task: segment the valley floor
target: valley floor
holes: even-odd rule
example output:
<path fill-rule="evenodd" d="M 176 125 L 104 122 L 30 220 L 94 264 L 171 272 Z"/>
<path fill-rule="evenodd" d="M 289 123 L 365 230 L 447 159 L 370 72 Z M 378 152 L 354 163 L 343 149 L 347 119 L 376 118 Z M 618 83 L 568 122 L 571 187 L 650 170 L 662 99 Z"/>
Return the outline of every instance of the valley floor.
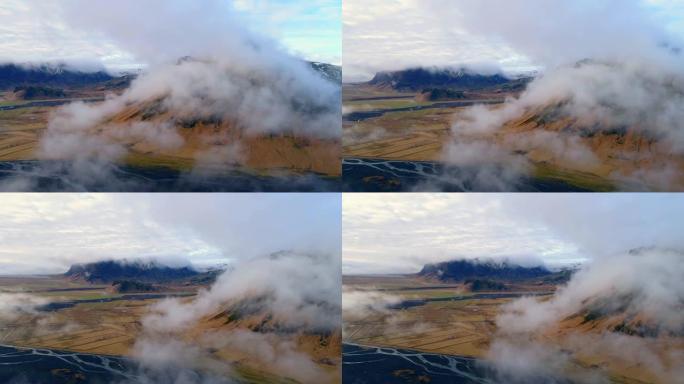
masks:
<path fill-rule="evenodd" d="M 452 185 L 449 180 L 469 179 L 462 173 L 477 172 L 478 164 L 472 163 L 472 169 L 457 170 L 455 175 L 448 172 L 421 175 L 417 172 L 390 172 L 383 166 L 374 171 L 366 167 L 364 163 L 381 162 L 396 162 L 399 168 L 419 169 L 422 162 L 435 163 L 447 169 L 449 163 L 444 160 L 449 144 L 456 141 L 467 143 L 472 140 L 481 141 L 497 146 L 507 141 L 506 134 L 517 135 L 520 127 L 510 127 L 502 134 L 479 137 L 456 137 L 452 131 L 452 125 L 469 107 L 476 104 L 489 105 L 495 108 L 511 94 L 486 93 L 476 94 L 464 99 L 428 101 L 420 100 L 418 93 L 381 90 L 362 84 L 346 84 L 343 88 L 343 151 L 344 167 L 343 174 L 345 189 L 349 191 L 448 191 L 467 190 L 473 185 Z M 531 165 L 532 171 L 527 174 L 528 179 L 505 186 L 503 190 L 552 192 L 567 191 L 659 190 L 663 187 L 651 180 L 641 180 L 637 177 L 620 176 L 625 175 L 640 174 L 639 165 L 628 160 L 633 157 L 642 158 L 647 155 L 640 153 L 636 157 L 621 151 L 620 138 L 610 136 L 600 143 L 600 166 L 587 167 L 568 163 L 561 154 L 551 152 L 538 146 L 531 150 L 521 151 L 511 147 L 511 153 L 524 157 Z M 505 174 L 508 164 L 500 164 L 501 168 L 493 173 Z M 578 136 L 572 139 L 586 139 Z M 475 186 L 475 191 L 482 189 Z"/>
<path fill-rule="evenodd" d="M 32 377 L 38 381 L 45 380 L 41 366 L 56 375 L 49 380 L 67 383 L 80 376 L 88 377 L 95 382 L 136 377 L 137 364 L 134 351 L 136 343 L 143 335 L 142 318 L 149 313 L 150 306 L 167 297 L 179 297 L 183 300 L 190 300 L 201 286 L 167 285 L 165 291 L 150 293 L 112 293 L 110 286 L 74 282 L 61 277 L 42 277 L 0 277 L 0 294 L 23 294 L 42 299 L 46 304 L 38 306 L 36 311 L 20 312 L 8 318 L 0 318 L 0 345 L 9 350 L 5 353 L 0 353 L 0 367 L 9 362 L 25 371 L 22 377 Z M 297 383 L 280 375 L 264 362 L 252 359 L 248 353 L 228 347 L 205 352 L 212 361 L 201 361 L 198 369 L 239 378 L 240 383 Z M 221 330 L 225 323 L 220 319 L 207 324 L 202 323 L 177 336 L 188 342 L 201 339 L 202 335 Z M 333 361 L 321 367 L 333 374 L 337 369 Z M 0 369 L 0 379 L 18 371 Z M 92 360 L 92 366 L 84 370 L 80 368 L 87 360 Z M 112 361 L 123 361 L 116 367 L 109 367 Z"/>
<path fill-rule="evenodd" d="M 548 284 L 523 284 L 504 292 L 469 292 L 464 285 L 426 281 L 412 275 L 408 276 L 345 276 L 343 282 L 345 292 L 364 292 L 383 295 L 393 303 L 383 310 L 371 310 L 358 312 L 344 311 L 344 336 L 345 348 L 356 351 L 345 356 L 344 369 L 351 376 L 360 375 L 360 369 L 385 369 L 380 366 L 373 368 L 373 362 L 384 360 L 382 355 L 403 356 L 404 365 L 397 362 L 387 366 L 394 367 L 388 382 L 405 383 L 434 382 L 446 382 L 444 376 L 449 374 L 447 367 L 457 367 L 459 363 L 449 363 L 449 359 L 474 359 L 480 361 L 477 366 L 482 367 L 488 366 L 489 353 L 494 340 L 503 340 L 497 333 L 497 318 L 503 306 L 522 296 L 536 296 L 538 300 L 544 300 L 554 293 L 555 287 Z M 597 369 L 609 376 L 611 382 L 636 384 L 658 382 L 644 367 L 637 368 L 601 355 L 574 355 L 567 372 L 586 374 Z M 540 342 L 567 347 L 563 343 L 566 336 L 576 332 L 591 337 L 594 328 L 602 327 L 599 321 L 592 325 L 585 322 L 580 325 L 563 323 L 558 331 L 540 334 Z M 491 371 L 472 368 L 472 372 L 457 369 L 452 372 L 455 382 L 472 383 L 490 383 Z M 660 345 L 663 355 L 677 349 L 678 340 L 674 339 L 666 342 L 653 340 L 654 345 Z M 401 381 L 402 373 L 408 375 Z M 576 382 L 568 378 L 568 383 Z M 358 360 L 359 364 L 349 363 Z M 421 357 L 424 353 L 427 359 Z"/>

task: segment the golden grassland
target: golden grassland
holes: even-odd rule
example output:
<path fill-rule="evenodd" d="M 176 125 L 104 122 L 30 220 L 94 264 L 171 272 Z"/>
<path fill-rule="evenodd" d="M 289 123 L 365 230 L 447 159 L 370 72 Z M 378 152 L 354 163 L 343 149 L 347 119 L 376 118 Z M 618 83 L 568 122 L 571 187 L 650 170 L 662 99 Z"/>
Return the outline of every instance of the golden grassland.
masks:
<path fill-rule="evenodd" d="M 140 320 L 154 300 L 137 301 L 133 300 L 123 300 L 110 302 L 82 303 L 69 308 L 42 314 L 25 313 L 9 322 L 5 321 L 0 325 L 0 343 L 26 347 L 55 349 L 97 354 L 116 355 L 127 355 L 141 329 Z M 23 292 L 55 302 L 112 298 L 123 296 L 109 291 L 108 286 L 86 284 L 58 277 L 0 277 L 0 291 L 11 292 Z M 64 290 L 74 288 L 87 290 Z"/>
<path fill-rule="evenodd" d="M 142 318 L 149 313 L 150 306 L 159 301 L 155 299 L 141 300 L 120 300 L 108 302 L 80 303 L 74 306 L 50 312 L 24 313 L 15 318 L 7 319 L 0 318 L 0 344 L 11 345 L 21 348 L 42 348 L 102 355 L 130 356 L 136 341 L 143 333 Z M 191 328 L 175 336 L 191 344 L 196 344 L 205 349 L 212 358 L 225 363 L 231 372 L 240 376 L 243 383 L 274 383 L 291 384 L 297 382 L 274 371 L 267 360 L 256 359 L 254 355 L 232 345 L 221 348 L 203 346 L 202 342 L 213 335 L 219 338 L 227 332 L 241 330 L 258 332 L 272 318 L 267 314 L 257 314 L 233 320 L 230 311 L 205 317 Z M 52 277 L 0 277 L 0 292 L 25 293 L 57 302 L 121 297 L 120 293 L 113 293 L 109 286 L 88 284 L 56 276 Z M 341 334 L 334 332 L 328 335 L 303 333 L 280 334 L 276 332 L 268 334 L 267 339 L 275 343 L 290 343 L 295 350 L 308 356 L 335 382 L 339 381 Z M 166 293 L 191 293 L 200 287 L 167 286 Z"/>
<path fill-rule="evenodd" d="M 35 158 L 35 151 L 38 147 L 39 138 L 47 125 L 48 116 L 50 111 L 50 107 L 33 107 L 4 111 L 0 111 L 0 161 L 25 160 L 29 160 Z"/>
<path fill-rule="evenodd" d="M 436 302 L 429 302 L 425 305 L 393 310 L 383 313 L 370 313 L 368 317 L 359 318 L 347 317 L 344 322 L 344 339 L 348 341 L 368 345 L 394 347 L 434 353 L 478 357 L 483 357 L 489 346 L 489 342 L 496 329 L 494 320 L 499 306 L 511 299 L 471 300 Z M 406 300 L 411 299 L 431 299 L 435 298 L 473 295 L 461 285 L 443 284 L 411 276 L 391 276 L 375 277 L 345 276 L 343 283 L 346 289 L 375 290 Z"/>
<path fill-rule="evenodd" d="M 142 121 L 141 117 L 151 105 L 144 104 L 131 106 L 109 120 L 104 127 L 94 127 L 93 133 L 109 137 L 128 148 L 128 154 L 124 160 L 124 164 L 146 167 L 159 166 L 185 171 L 198 167 L 213 170 L 225 170 L 227 164 L 247 172 L 266 175 L 276 172 L 295 173 L 315 173 L 336 178 L 341 172 L 341 153 L 339 140 L 301 137 L 290 134 L 264 135 L 245 135 L 230 122 L 198 122 L 191 128 L 178 127 L 178 131 L 185 143 L 179 148 L 163 149 L 143 138 L 137 137 L 122 138 L 117 136 L 116 125 Z M 0 161 L 36 160 L 39 142 L 46 129 L 50 114 L 58 107 L 29 107 L 19 109 L 0 111 Z M 145 120 L 152 123 L 170 121 L 176 119 L 171 112 L 164 112 Z M 239 143 L 239 148 L 233 156 L 224 156 L 219 153 L 234 143 Z M 20 103 L 13 101 L 3 101 L 8 105 Z M 213 151 L 216 155 L 204 156 Z"/>
<path fill-rule="evenodd" d="M 658 143 L 638 133 L 638 129 L 628 130 L 627 134 L 610 132 L 593 134 L 583 127 L 596 126 L 596 122 L 578 121 L 555 116 L 548 108 L 532 109 L 518 119 L 506 123 L 498 133 L 458 137 L 459 141 L 482 140 L 497 144 L 513 152 L 523 154 L 532 164 L 534 177 L 541 181 L 557 181 L 579 188 L 597 191 L 612 191 L 618 188 L 637 189 L 650 188 L 659 189 L 664 187 L 651 181 L 631 185 L 628 180 L 616 185 L 615 178 L 629 180 L 629 175 L 641 172 L 656 172 L 672 166 L 678 169 L 684 169 L 684 158 L 666 155 L 668 143 Z M 363 158 L 408 161 L 442 161 L 448 144 L 454 137 L 451 128 L 454 122 L 467 107 L 442 107 L 403 112 L 399 109 L 411 106 L 430 105 L 435 103 L 417 101 L 418 93 L 400 93 L 358 84 L 348 84 L 343 87 L 344 113 L 376 111 L 385 110 L 383 115 L 356 121 L 344 120 L 343 125 L 343 158 Z M 575 127 L 575 138 L 595 154 L 597 161 L 578 163 L 561 152 L 550 150 L 539 144 L 530 147 L 529 140 L 516 141 L 511 139 L 521 135 L 543 131 L 561 133 L 569 138 L 569 127 Z M 502 100 L 507 94 L 473 94 L 468 101 L 485 100 Z M 676 187 L 684 185 L 684 175 L 675 181 Z"/>

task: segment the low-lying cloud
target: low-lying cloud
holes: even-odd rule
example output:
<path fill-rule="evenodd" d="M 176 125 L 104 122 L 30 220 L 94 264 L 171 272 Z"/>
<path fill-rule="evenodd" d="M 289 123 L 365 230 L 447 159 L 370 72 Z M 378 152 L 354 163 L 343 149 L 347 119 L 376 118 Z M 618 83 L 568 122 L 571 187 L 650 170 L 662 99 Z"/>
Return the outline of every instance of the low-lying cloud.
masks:
<path fill-rule="evenodd" d="M 22 293 L 0 293 L 0 321 L 13 321 L 23 315 L 30 314 L 36 314 L 40 306 L 50 303 L 47 299 L 34 295 Z"/>
<path fill-rule="evenodd" d="M 345 288 L 342 297 L 342 307 L 344 316 L 351 319 L 362 318 L 370 314 L 377 313 L 385 313 L 389 310 L 391 306 L 401 303 L 401 298 L 397 296 L 373 290 L 362 290 Z"/>
<path fill-rule="evenodd" d="M 205 349 L 237 348 L 251 360 L 272 368 L 285 377 L 290 377 L 305 383 L 313 383 L 331 379 L 329 372 L 323 369 L 304 352 L 300 351 L 294 338 L 288 337 L 288 332 L 301 333 L 335 334 L 341 327 L 340 291 L 341 286 L 339 261 L 334 257 L 286 252 L 281 252 L 270 256 L 246 261 L 223 273 L 211 287 L 190 300 L 166 299 L 154 305 L 147 316 L 142 319 L 143 334 L 136 342 L 136 353 L 144 367 L 159 370 L 158 366 L 175 365 L 177 361 L 188 361 L 183 356 L 172 351 L 185 349 L 178 347 L 181 333 L 197 325 L 202 319 L 230 309 L 235 304 L 247 305 L 260 311 L 282 330 L 253 331 L 247 329 L 221 330 L 213 331 L 193 343 Z M 159 348 L 169 352 L 151 359 L 143 352 Z M 214 358 L 203 353 L 194 360 L 209 364 Z"/>
<path fill-rule="evenodd" d="M 201 318 L 219 311 L 233 301 L 249 299 L 258 300 L 285 326 L 292 326 L 312 330 L 316 329 L 325 330 L 334 329 L 339 326 L 339 290 L 340 286 L 339 263 L 334 257 L 307 254 L 287 253 L 278 253 L 268 257 L 258 258 L 243 262 L 221 275 L 209 290 L 201 291 L 197 298 L 188 303 L 175 299 L 164 300 L 151 309 L 152 313 L 143 320 L 143 324 L 151 329 L 162 331 L 170 331 L 181 330 L 192 325 Z"/>
<path fill-rule="evenodd" d="M 140 2 L 125 0 L 115 5 L 100 1 L 69 0 L 52 4 L 59 16 L 73 28 L 102 35 L 152 65 L 121 94 L 108 96 L 104 102 L 96 104 L 73 103 L 59 109 L 51 116 L 46 133 L 41 137 L 38 159 L 66 161 L 64 172 L 86 188 L 114 178 L 112 168 L 129 154 L 133 145 L 143 146 L 145 152 L 175 153 L 186 147 L 197 166 L 220 165 L 225 171 L 244 164 L 243 139 L 263 135 L 290 135 L 302 139 L 340 140 L 340 86 L 325 78 L 304 61 L 289 54 L 278 43 L 250 30 L 230 2 L 212 0 L 199 4 L 181 0 Z M 183 134 L 183 127 L 192 127 L 203 123 L 207 128 L 188 137 Z M 125 185 L 110 189 L 125 190 Z"/>
<path fill-rule="evenodd" d="M 485 161 L 475 147 L 469 151 L 462 136 L 480 138 L 487 135 L 502 156 L 541 150 L 553 157 L 565 168 L 594 172 L 610 159 L 590 145 L 593 138 L 605 135 L 618 135 L 617 143 L 624 143 L 626 135 L 633 135 L 644 140 L 639 144 L 628 143 L 621 148 L 619 157 L 624 165 L 635 164 L 625 170 L 619 168 L 608 175 L 618 188 L 667 190 L 680 188 L 682 180 L 674 169 L 678 169 L 675 160 L 684 156 L 684 138 L 681 127 L 684 120 L 684 60 L 680 48 L 682 41 L 668 33 L 643 1 L 607 1 L 597 5 L 582 1 L 552 5 L 536 0 L 528 2 L 514 1 L 496 5 L 505 17 L 491 17 L 491 1 L 474 2 L 458 1 L 456 6 L 470 32 L 492 39 L 501 39 L 547 68 L 520 96 L 510 98 L 500 107 L 475 106 L 457 117 L 452 130 L 457 139 L 447 149 L 444 160 L 459 166 L 459 158 L 452 160 L 454 152 L 462 153 L 476 163 Z M 505 124 L 536 113 L 540 126 L 563 121 L 568 126 L 521 131 L 502 130 Z M 521 178 L 532 176 L 533 166 L 521 174 Z M 554 23 L 541 22 L 553 18 Z M 509 183 L 510 190 L 516 187 Z"/>
<path fill-rule="evenodd" d="M 531 378 L 552 377 L 566 371 L 578 356 L 594 356 L 631 365 L 639 364 L 645 371 L 664 382 L 671 382 L 680 376 L 684 357 L 671 345 L 667 347 L 667 339 L 675 340 L 684 336 L 684 286 L 680 278 L 684 270 L 684 256 L 681 252 L 654 248 L 635 250 L 626 254 L 599 258 L 577 272 L 566 286 L 560 288 L 553 297 L 547 300 L 528 297 L 516 300 L 505 306 L 497 319 L 498 333 L 487 355 L 500 374 L 515 382 L 524 382 Z M 544 335 L 556 333 L 557 326 L 574 315 L 592 319 L 615 316 L 624 320 L 623 329 L 634 329 L 623 333 L 618 326 L 609 329 L 601 326 L 585 331 L 567 330 L 550 341 L 545 341 Z M 601 383 L 606 381 L 605 373 L 600 371 L 587 373 L 592 378 L 583 377 L 584 382 Z"/>

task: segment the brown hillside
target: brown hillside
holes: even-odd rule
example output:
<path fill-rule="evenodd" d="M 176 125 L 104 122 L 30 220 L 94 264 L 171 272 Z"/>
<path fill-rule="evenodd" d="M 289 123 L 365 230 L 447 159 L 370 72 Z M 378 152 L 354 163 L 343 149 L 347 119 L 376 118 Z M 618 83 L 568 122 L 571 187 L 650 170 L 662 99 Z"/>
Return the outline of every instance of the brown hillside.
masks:
<path fill-rule="evenodd" d="M 558 168 L 590 173 L 603 178 L 620 179 L 628 180 L 632 177 L 636 180 L 644 181 L 647 186 L 658 189 L 672 189 L 681 190 L 684 186 L 684 156 L 674 154 L 669 143 L 640 126 L 617 126 L 612 122 L 589 117 L 583 119 L 579 119 L 563 114 L 558 103 L 528 110 L 524 115 L 506 123 L 496 135 L 497 141 L 512 149 L 526 153 L 529 159 L 537 163 L 545 163 Z M 531 134 L 537 134 L 547 132 L 556 134 L 562 139 L 578 140 L 580 144 L 587 147 L 596 157 L 598 161 L 591 163 L 572 163 L 560 152 L 545 140 L 533 143 L 528 140 L 516 140 Z M 666 186 L 654 175 L 671 168 L 675 176 L 670 176 Z M 649 179 L 644 179 L 645 175 L 653 176 Z"/>
<path fill-rule="evenodd" d="M 130 160 L 134 162 L 143 155 L 147 161 L 155 161 L 148 158 L 156 159 L 162 163 L 169 163 L 189 167 L 199 164 L 204 167 L 219 169 L 226 165 L 240 165 L 252 170 L 261 171 L 285 170 L 295 172 L 312 172 L 336 177 L 341 173 L 339 141 L 332 139 L 323 139 L 300 136 L 292 134 L 271 134 L 249 135 L 234 122 L 220 118 L 198 119 L 191 116 L 180 116 L 171 111 L 163 110 L 161 100 L 157 100 L 129 106 L 112 117 L 98 129 L 103 134 L 113 136 L 118 125 L 139 122 L 160 123 L 171 123 L 184 140 L 182 147 L 164 149 L 142 138 L 125 138 L 122 142 L 130 148 Z M 238 155 L 227 158 L 218 154 L 228 146 L 239 142 Z"/>

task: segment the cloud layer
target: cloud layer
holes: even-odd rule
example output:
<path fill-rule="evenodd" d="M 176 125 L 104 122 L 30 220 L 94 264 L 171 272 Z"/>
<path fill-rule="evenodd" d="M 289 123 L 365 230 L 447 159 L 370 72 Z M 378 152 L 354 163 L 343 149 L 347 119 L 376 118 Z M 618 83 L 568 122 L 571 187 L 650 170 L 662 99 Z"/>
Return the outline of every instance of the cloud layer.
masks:
<path fill-rule="evenodd" d="M 636 0 L 621 1 L 609 0 L 598 3 L 586 0 L 570 2 L 515 1 L 421 0 L 386 0 L 371 6 L 362 1 L 350 0 L 343 5 L 345 81 L 367 80 L 379 70 L 395 70 L 412 66 L 455 65 L 466 63 L 495 63 L 511 71 L 524 71 L 548 67 L 593 56 L 599 58 L 606 54 L 629 52 L 631 56 L 653 53 L 653 43 L 667 42 L 671 35 L 681 34 L 684 28 L 679 21 L 684 10 L 677 2 Z"/>
<path fill-rule="evenodd" d="M 498 257 L 521 258 L 538 257 L 551 267 L 578 263 L 594 258 L 623 252 L 638 247 L 655 245 L 672 248 L 684 248 L 684 244 L 678 234 L 680 212 L 684 212 L 684 200 L 677 195 L 613 194 L 609 196 L 565 194 L 541 195 L 502 195 L 480 194 L 450 195 L 413 194 L 380 196 L 367 194 L 344 195 L 343 233 L 344 253 L 344 273 L 416 273 L 425 264 L 462 257 Z"/>
<path fill-rule="evenodd" d="M 263 33 L 282 42 L 286 49 L 309 59 L 338 63 L 340 59 L 340 5 L 338 0 L 319 0 L 312 2 L 267 3 L 248 0 L 195 2 L 182 0 L 138 2 L 125 1 L 115 6 L 105 1 L 83 1 L 79 0 L 57 1 L 29 1 L 7 0 L 0 7 L 0 33 L 3 37 L 1 59 L 12 61 L 48 61 L 52 60 L 101 61 L 111 69 L 127 69 L 152 64 L 162 59 L 175 59 L 187 55 L 180 50 L 200 51 L 219 39 L 227 39 L 236 28 L 226 15 L 239 14 L 241 19 Z M 176 57 L 170 57 L 175 53 L 182 53 Z M 128 35 L 127 42 L 121 39 Z"/>
<path fill-rule="evenodd" d="M 0 229 L 0 237 L 4 245 L 0 255 L 0 269 L 6 274 L 63 273 L 72 264 L 111 258 L 118 259 L 154 258 L 190 261 L 197 266 L 204 266 L 230 263 L 286 249 L 308 252 L 340 253 L 340 197 L 332 194 L 268 194 L 206 194 L 108 195 L 74 194 L 35 195 L 7 194 L 0 210 L 4 219 Z"/>

